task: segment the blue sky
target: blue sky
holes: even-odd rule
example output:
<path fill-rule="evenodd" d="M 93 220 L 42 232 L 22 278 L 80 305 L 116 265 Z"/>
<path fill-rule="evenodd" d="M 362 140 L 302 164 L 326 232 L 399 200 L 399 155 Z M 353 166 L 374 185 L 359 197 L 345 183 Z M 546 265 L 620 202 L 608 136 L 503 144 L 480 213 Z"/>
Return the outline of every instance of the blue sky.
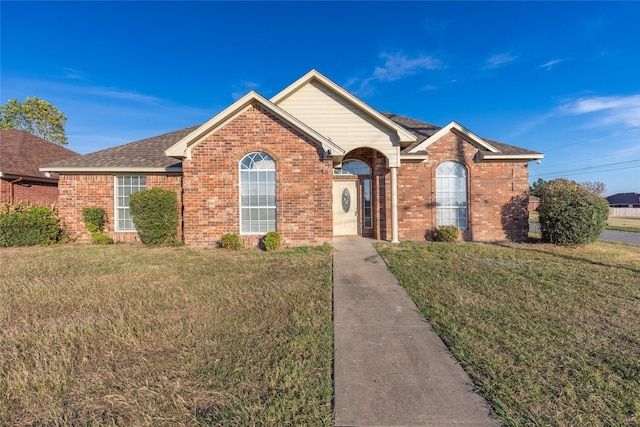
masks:
<path fill-rule="evenodd" d="M 35 96 L 52 103 L 68 116 L 69 148 L 84 154 L 204 122 L 251 89 L 269 98 L 314 67 L 375 108 L 443 126 L 454 120 L 483 137 L 546 153 L 541 165 L 530 163 L 531 180 L 563 177 L 577 181 L 603 181 L 609 193 L 640 191 L 640 2 L 158 2 L 14 2 L 1 1 L 0 101 Z"/>

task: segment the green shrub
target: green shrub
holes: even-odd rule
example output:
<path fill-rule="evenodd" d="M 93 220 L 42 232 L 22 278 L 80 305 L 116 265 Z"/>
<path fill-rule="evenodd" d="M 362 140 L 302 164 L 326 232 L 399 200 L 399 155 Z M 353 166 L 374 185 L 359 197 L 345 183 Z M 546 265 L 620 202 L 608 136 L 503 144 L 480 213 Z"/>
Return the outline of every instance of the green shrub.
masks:
<path fill-rule="evenodd" d="M 541 202 L 538 209 L 542 240 L 547 242 L 559 245 L 567 245 L 586 244 L 595 242 L 603 232 L 609 213 L 607 200 L 574 182 L 562 179 L 557 179 L 544 185 L 541 192 Z"/>
<path fill-rule="evenodd" d="M 458 240 L 459 234 L 459 230 L 457 226 L 453 225 L 449 225 L 445 226 L 440 226 L 435 229 L 433 235 L 433 240 L 441 242 L 453 242 Z"/>
<path fill-rule="evenodd" d="M 228 249 L 232 249 L 237 250 L 242 249 L 244 246 L 243 242 L 241 238 L 238 234 L 234 233 L 227 233 L 222 236 L 220 240 L 220 247 Z"/>
<path fill-rule="evenodd" d="M 92 243 L 95 244 L 104 245 L 111 244 L 113 243 L 113 239 L 108 235 L 102 232 L 98 231 L 95 231 L 91 233 L 92 237 Z"/>
<path fill-rule="evenodd" d="M 59 220 L 54 209 L 37 205 L 18 205 L 12 206 L 8 204 L 4 204 L 0 206 L 0 247 L 16 246 L 47 245 L 60 242 L 65 234 L 60 225 Z"/>
<path fill-rule="evenodd" d="M 148 245 L 172 245 L 176 243 L 177 228 L 179 224 L 179 219 L 177 197 L 175 191 L 165 190 L 156 188 L 154 189 L 146 190 L 135 192 L 130 196 L 130 201 L 129 205 L 132 218 L 142 242 Z"/>
<path fill-rule="evenodd" d="M 270 231 L 261 239 L 263 247 L 267 251 L 278 249 L 281 243 L 281 237 L 279 233 L 275 231 Z"/>
<path fill-rule="evenodd" d="M 106 213 L 104 209 L 99 207 L 85 207 L 82 212 L 83 217 L 83 221 L 86 227 L 89 232 L 93 233 L 97 231 L 102 232 L 107 219 Z"/>

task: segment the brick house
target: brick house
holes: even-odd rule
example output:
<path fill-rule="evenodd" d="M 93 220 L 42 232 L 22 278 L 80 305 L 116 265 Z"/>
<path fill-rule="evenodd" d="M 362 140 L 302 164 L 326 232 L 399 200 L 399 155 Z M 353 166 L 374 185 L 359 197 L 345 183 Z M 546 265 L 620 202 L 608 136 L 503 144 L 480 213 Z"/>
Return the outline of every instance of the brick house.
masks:
<path fill-rule="evenodd" d="M 58 174 L 39 171 L 39 166 L 44 164 L 80 156 L 77 153 L 21 130 L 0 130 L 0 203 L 7 203 L 11 204 L 24 202 L 50 206 L 58 201 Z"/>
<path fill-rule="evenodd" d="M 107 232 L 116 240 L 131 241 L 137 236 L 128 211 L 128 194 L 141 189 L 162 188 L 177 191 L 180 207 L 180 234 L 186 245 L 213 245 L 227 232 L 239 233 L 247 245 L 255 245 L 267 231 L 278 230 L 287 245 L 317 244 L 328 241 L 335 235 L 356 235 L 390 241 L 423 239 L 438 225 L 457 224 L 466 240 L 522 239 L 527 236 L 528 161 L 544 157 L 540 153 L 481 138 L 454 121 L 442 128 L 404 117 L 377 111 L 314 69 L 269 100 L 252 91 L 203 124 L 45 166 L 41 170 L 60 173 L 60 213 L 72 234 L 86 240 L 89 236 L 82 223 L 81 210 L 88 206 L 100 206 L 106 210 L 109 221 Z"/>

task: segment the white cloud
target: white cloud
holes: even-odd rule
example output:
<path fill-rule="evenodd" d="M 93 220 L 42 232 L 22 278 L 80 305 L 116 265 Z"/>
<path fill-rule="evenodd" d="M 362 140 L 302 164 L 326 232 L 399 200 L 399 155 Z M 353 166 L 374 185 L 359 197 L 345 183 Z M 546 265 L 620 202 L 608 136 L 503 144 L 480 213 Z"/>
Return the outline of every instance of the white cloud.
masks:
<path fill-rule="evenodd" d="M 362 80 L 359 88 L 354 91 L 358 96 L 366 96 L 372 92 L 371 83 L 375 81 L 382 82 L 390 82 L 399 80 L 405 77 L 418 74 L 421 72 L 440 69 L 444 68 L 444 64 L 440 59 L 430 55 L 420 55 L 413 57 L 408 56 L 401 52 L 391 53 L 383 52 L 378 56 L 384 60 L 384 64 L 380 66 L 376 66 L 370 76 Z M 356 84 L 361 80 L 358 78 L 350 78 L 346 85 L 348 87 Z"/>
<path fill-rule="evenodd" d="M 565 61 L 566 60 L 560 59 L 556 59 L 548 61 L 544 64 L 540 65 L 540 68 L 544 68 L 547 70 L 551 70 L 553 67 L 554 66 Z"/>
<path fill-rule="evenodd" d="M 383 53 L 379 56 L 386 61 L 382 67 L 376 67 L 371 78 L 383 81 L 395 81 L 409 75 L 413 75 L 422 70 L 435 70 L 443 67 L 441 61 L 435 57 L 422 55 L 412 58 L 408 57 L 401 53 Z"/>
<path fill-rule="evenodd" d="M 163 102 L 161 99 L 153 96 L 141 94 L 136 92 L 122 90 L 114 88 L 102 87 L 91 87 L 84 90 L 88 93 L 95 95 L 123 100 L 156 105 Z"/>
<path fill-rule="evenodd" d="M 252 90 L 256 90 L 260 87 L 259 83 L 247 81 L 242 81 L 238 84 L 233 86 L 232 99 L 237 100 L 248 93 L 248 92 Z"/>
<path fill-rule="evenodd" d="M 598 114 L 597 122 L 600 124 L 609 125 L 622 123 L 629 126 L 640 126 L 640 94 L 624 96 L 588 97 L 570 101 L 560 106 L 558 110 L 565 114 L 571 115 Z"/>
<path fill-rule="evenodd" d="M 514 61 L 519 58 L 509 53 L 502 53 L 500 54 L 494 55 L 489 58 L 485 61 L 485 66 L 484 64 L 483 69 L 494 69 L 505 65 Z"/>

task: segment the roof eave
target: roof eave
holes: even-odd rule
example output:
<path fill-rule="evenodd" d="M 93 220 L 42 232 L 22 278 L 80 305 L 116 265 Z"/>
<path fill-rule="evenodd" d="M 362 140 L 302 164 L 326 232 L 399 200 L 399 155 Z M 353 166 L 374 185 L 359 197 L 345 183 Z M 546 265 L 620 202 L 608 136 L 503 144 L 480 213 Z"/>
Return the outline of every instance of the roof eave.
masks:
<path fill-rule="evenodd" d="M 418 139 L 414 134 L 410 132 L 403 127 L 389 119 L 373 108 L 316 70 L 313 69 L 288 86 L 269 100 L 276 105 L 281 101 L 289 96 L 304 85 L 313 80 L 317 80 L 368 114 L 373 118 L 388 127 L 392 129 L 397 133 L 400 143 L 410 142 L 414 142 Z"/>
<path fill-rule="evenodd" d="M 488 160 L 500 160 L 529 161 L 538 160 L 544 158 L 544 154 L 540 153 L 513 154 L 496 153 L 492 153 L 479 150 L 477 154 L 479 161 Z"/>
<path fill-rule="evenodd" d="M 476 144 L 492 153 L 499 153 L 499 150 L 488 142 L 456 122 L 452 121 L 446 126 L 442 128 L 431 136 L 410 150 L 411 154 L 421 151 L 425 151 L 427 147 L 437 141 L 451 131 L 455 134 Z"/>
<path fill-rule="evenodd" d="M 251 91 L 215 116 L 197 129 L 186 136 L 165 151 L 165 155 L 176 158 L 183 159 L 188 157 L 188 149 L 216 131 L 219 127 L 251 105 L 258 104 L 273 114 L 279 117 L 300 131 L 308 137 L 321 145 L 325 151 L 331 151 L 336 154 L 344 155 L 344 150 L 339 146 L 300 121 L 296 118 L 254 91 Z"/>
<path fill-rule="evenodd" d="M 45 166 L 40 168 L 41 171 L 46 172 L 53 172 L 61 174 L 90 174 L 94 173 L 98 174 L 111 173 L 182 173 L 182 166 L 156 167 L 51 167 L 49 168 Z"/>

